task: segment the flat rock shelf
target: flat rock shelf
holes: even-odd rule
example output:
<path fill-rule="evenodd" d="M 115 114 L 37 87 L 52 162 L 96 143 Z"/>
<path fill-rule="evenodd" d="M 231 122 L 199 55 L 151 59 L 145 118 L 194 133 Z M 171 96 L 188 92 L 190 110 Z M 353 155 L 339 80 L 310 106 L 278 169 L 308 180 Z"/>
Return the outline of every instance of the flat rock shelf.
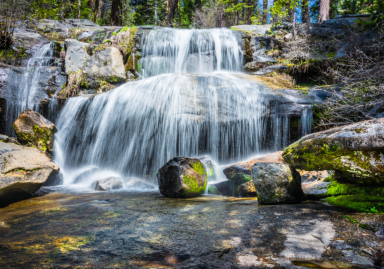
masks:
<path fill-rule="evenodd" d="M 382 265 L 384 243 L 383 232 L 384 215 L 376 215 L 350 212 L 320 204 L 310 203 L 262 206 L 258 205 L 256 198 L 232 198 L 220 196 L 204 196 L 188 199 L 172 199 L 166 198 L 155 192 L 137 193 L 119 191 L 106 193 L 67 194 L 61 191 L 19 202 L 0 210 L 0 268 L 186 268 L 309 268 L 338 268 L 339 264 L 347 268 L 371 268 L 375 265 Z M 332 265 L 335 267 L 319 267 L 319 265 Z M 43 188 L 46 193 L 53 189 Z"/>

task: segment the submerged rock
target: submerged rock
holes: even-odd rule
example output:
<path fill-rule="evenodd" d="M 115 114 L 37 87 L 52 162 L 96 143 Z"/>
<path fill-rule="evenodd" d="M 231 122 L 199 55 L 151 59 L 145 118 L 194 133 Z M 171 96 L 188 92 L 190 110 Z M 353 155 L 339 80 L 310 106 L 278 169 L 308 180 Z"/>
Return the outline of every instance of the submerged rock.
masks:
<path fill-rule="evenodd" d="M 204 193 L 207 185 L 208 179 L 207 173 L 202 162 L 198 158 L 176 157 L 168 162 L 161 168 L 159 170 L 157 175 L 160 193 L 165 196 L 172 198 L 183 198 L 194 197 L 200 195 Z"/>
<path fill-rule="evenodd" d="M 345 126 L 338 127 L 305 136 L 295 143 L 286 148 L 283 155 L 285 161 L 291 164 L 297 169 L 312 171 L 313 170 L 335 170 L 335 178 L 338 180 L 347 180 L 352 182 L 368 184 L 384 184 L 384 118 L 380 118 L 356 123 Z"/>
<path fill-rule="evenodd" d="M 29 144 L 34 146 L 42 150 L 53 152 L 54 135 L 57 131 L 55 125 L 46 119 L 38 113 L 28 108 L 22 112 L 14 123 L 13 127 L 19 141 L 24 144 Z"/>
<path fill-rule="evenodd" d="M 16 201 L 31 197 L 33 193 L 37 191 L 46 181 L 51 174 L 57 172 L 58 166 L 51 162 L 47 156 L 36 149 L 22 146 L 11 143 L 6 143 L 0 142 L 0 207 Z"/>
<path fill-rule="evenodd" d="M 92 183 L 92 187 L 96 190 L 102 191 L 106 191 L 110 190 L 119 189 L 123 188 L 123 186 L 121 178 L 117 177 L 110 177 L 105 179 L 96 181 L 97 182 Z"/>
<path fill-rule="evenodd" d="M 301 180 L 300 175 L 291 165 L 280 163 L 274 163 L 258 162 L 252 168 L 252 176 L 253 182 L 257 191 L 259 203 L 264 204 L 294 203 L 298 203 L 304 200 L 304 194 L 301 188 Z"/>

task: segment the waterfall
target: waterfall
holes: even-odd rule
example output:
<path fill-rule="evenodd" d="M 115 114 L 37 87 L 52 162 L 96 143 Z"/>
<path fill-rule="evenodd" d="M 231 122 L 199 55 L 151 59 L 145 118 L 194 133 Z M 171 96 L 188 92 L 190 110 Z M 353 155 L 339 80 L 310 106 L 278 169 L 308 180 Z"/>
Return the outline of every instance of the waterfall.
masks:
<path fill-rule="evenodd" d="M 233 31 L 226 29 L 194 30 L 162 29 L 151 31 L 143 42 L 143 56 L 140 61 L 145 79 L 127 83 L 111 91 L 91 97 L 77 97 L 68 99 L 61 113 L 57 123 L 58 132 L 55 137 L 55 148 L 54 161 L 60 165 L 65 185 L 85 183 L 106 171 L 123 177 L 125 189 L 140 178 L 148 182 L 155 182 L 155 176 L 159 168 L 172 158 L 178 156 L 196 157 L 201 156 L 208 156 L 218 163 L 227 163 L 250 157 L 262 151 L 280 150 L 289 141 L 289 118 L 283 116 L 277 119 L 275 124 L 269 120 L 270 111 L 268 95 L 272 91 L 263 85 L 247 79 L 240 73 L 243 60 L 240 44 Z"/>
<path fill-rule="evenodd" d="M 29 59 L 26 68 L 15 69 L 11 70 L 7 82 L 6 111 L 7 109 L 6 129 L 5 131 L 7 135 L 15 136 L 12 126 L 14 122 L 22 111 L 28 108 L 39 112 L 40 108 L 39 105 L 42 98 L 49 97 L 40 91 L 40 86 L 41 76 L 43 69 L 54 65 L 55 58 L 53 56 L 53 43 L 49 43 L 44 45 L 38 50 L 34 56 Z M 56 111 L 55 101 L 53 104 L 49 104 L 49 111 Z M 52 117 L 48 117 L 52 122 L 55 115 L 50 113 Z M 20 76 L 20 70 L 21 72 L 21 79 Z"/>
<path fill-rule="evenodd" d="M 306 106 L 303 111 L 301 117 L 301 135 L 304 136 L 311 133 L 311 129 L 313 116 L 313 111 L 311 106 Z"/>

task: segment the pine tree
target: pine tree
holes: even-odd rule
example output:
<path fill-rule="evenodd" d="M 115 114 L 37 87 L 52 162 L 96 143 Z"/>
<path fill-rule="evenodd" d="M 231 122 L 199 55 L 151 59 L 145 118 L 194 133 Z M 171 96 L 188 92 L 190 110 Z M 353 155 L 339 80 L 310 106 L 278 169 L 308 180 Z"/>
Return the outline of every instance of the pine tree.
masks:
<path fill-rule="evenodd" d="M 321 23 L 325 21 L 330 19 L 330 13 L 329 15 L 330 9 L 330 0 L 320 0 L 320 4 L 319 13 L 318 23 Z"/>

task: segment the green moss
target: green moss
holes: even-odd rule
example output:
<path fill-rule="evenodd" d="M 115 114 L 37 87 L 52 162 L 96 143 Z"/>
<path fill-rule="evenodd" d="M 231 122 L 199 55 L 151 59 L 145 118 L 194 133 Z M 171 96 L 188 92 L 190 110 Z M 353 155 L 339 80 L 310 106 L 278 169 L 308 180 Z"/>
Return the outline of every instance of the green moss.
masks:
<path fill-rule="evenodd" d="M 378 196 L 380 195 L 375 196 L 363 195 L 341 195 L 343 196 L 329 197 L 325 198 L 326 202 L 332 205 L 355 210 L 363 212 L 373 213 L 377 213 L 384 214 L 384 197 Z"/>
<path fill-rule="evenodd" d="M 358 184 L 347 184 L 339 183 L 335 181 L 332 182 L 332 183 L 328 185 L 327 190 L 328 188 L 327 194 L 330 195 L 360 195 L 367 196 L 365 195 L 374 196 L 380 196 L 384 197 L 384 187 L 376 186 L 369 186 Z"/>
<path fill-rule="evenodd" d="M 183 195 L 185 197 L 193 197 L 197 195 L 202 194 L 204 193 L 207 185 L 207 179 L 205 179 L 205 182 L 203 186 L 199 186 L 198 184 L 198 180 L 193 176 L 184 176 L 183 178 L 183 182 L 190 187 L 188 188 L 190 189 L 185 189 Z"/>
<path fill-rule="evenodd" d="M 375 232 L 377 231 L 373 228 L 367 225 L 365 225 L 360 223 L 356 220 L 349 216 L 345 215 L 342 217 L 348 218 L 351 222 L 355 223 L 360 227 L 364 229 L 369 230 L 373 232 Z"/>

